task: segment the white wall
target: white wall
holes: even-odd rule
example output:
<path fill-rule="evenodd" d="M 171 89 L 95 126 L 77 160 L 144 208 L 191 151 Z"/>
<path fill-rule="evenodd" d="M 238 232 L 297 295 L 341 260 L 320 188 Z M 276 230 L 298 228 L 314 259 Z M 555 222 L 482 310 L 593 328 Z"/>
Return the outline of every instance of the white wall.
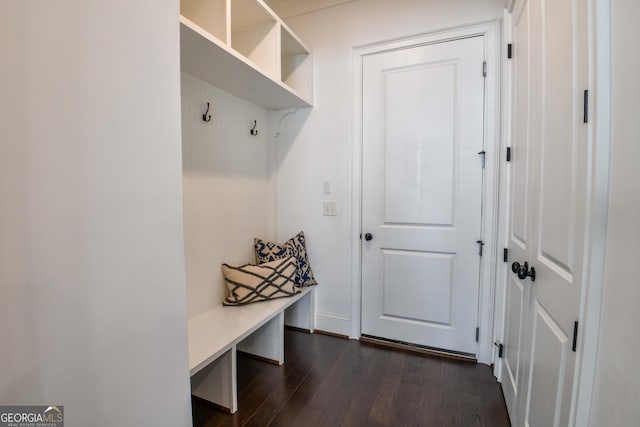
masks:
<path fill-rule="evenodd" d="M 178 0 L 46 1 L 25 0 L 0 2 L 0 288 L 0 403 L 5 404 L 64 404 L 67 426 L 157 425 L 185 426 L 191 424 L 186 324 L 185 274 L 183 258 Z"/>
<path fill-rule="evenodd" d="M 640 323 L 640 286 L 638 280 L 638 267 L 640 232 L 640 192 L 638 188 L 640 181 L 640 169 L 637 164 L 640 157 L 640 125 L 637 101 L 640 97 L 640 57 L 629 53 L 637 51 L 638 30 L 637 19 L 640 14 L 640 4 L 635 0 L 612 0 L 612 126 L 611 163 L 606 265 L 602 316 L 595 388 L 591 422 L 591 426 L 636 426 L 640 417 L 640 406 L 637 401 L 640 394 L 640 368 L 637 362 L 640 351 L 637 328 Z"/>
<path fill-rule="evenodd" d="M 317 297 L 317 328 L 347 335 L 351 334 L 351 296 L 352 242 L 360 232 L 351 228 L 352 124 L 352 81 L 351 64 L 352 46 L 501 17 L 504 0 L 462 0 L 454 2 L 446 0 L 403 0 L 399 1 L 373 0 L 360 0 L 287 19 L 289 25 L 311 49 L 314 55 L 315 100 L 313 110 L 300 110 L 295 116 L 287 117 L 276 146 L 277 194 L 277 232 L 279 240 L 285 240 L 304 228 L 306 235 L 311 264 L 319 282 Z M 322 217 L 322 203 L 325 198 L 337 200 L 338 217 Z M 324 196 L 323 181 L 331 181 L 333 194 Z"/>
<path fill-rule="evenodd" d="M 182 73 L 182 106 L 185 239 L 188 315 L 193 316 L 221 303 L 226 293 L 221 267 L 221 263 L 238 264 L 254 262 L 253 237 L 271 238 L 273 233 L 272 192 L 269 170 L 270 147 L 267 110 L 238 98 L 188 74 Z M 206 123 L 201 119 L 208 101 L 211 105 L 211 121 Z M 257 120 L 258 136 L 249 135 L 254 120 Z"/>

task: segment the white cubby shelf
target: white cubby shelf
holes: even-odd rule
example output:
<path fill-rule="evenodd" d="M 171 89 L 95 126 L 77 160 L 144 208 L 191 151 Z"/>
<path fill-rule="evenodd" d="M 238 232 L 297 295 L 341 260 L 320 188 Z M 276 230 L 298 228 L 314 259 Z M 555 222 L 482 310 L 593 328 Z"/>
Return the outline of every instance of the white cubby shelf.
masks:
<path fill-rule="evenodd" d="M 295 107 L 311 107 L 313 103 L 313 73 L 312 56 L 308 48 L 274 12 L 261 0 L 182 0 L 180 21 L 181 33 L 181 70 L 232 94 L 268 109 L 274 110 Z"/>

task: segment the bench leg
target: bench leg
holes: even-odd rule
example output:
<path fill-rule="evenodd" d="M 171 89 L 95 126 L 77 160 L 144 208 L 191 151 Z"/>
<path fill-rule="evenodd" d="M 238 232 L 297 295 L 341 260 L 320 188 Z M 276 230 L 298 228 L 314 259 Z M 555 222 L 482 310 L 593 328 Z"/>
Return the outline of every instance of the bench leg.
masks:
<path fill-rule="evenodd" d="M 314 289 L 290 307 L 285 310 L 285 325 L 307 330 L 308 330 L 312 333 L 314 332 L 315 318 L 314 314 L 315 312 L 315 289 Z"/>
<path fill-rule="evenodd" d="M 284 364 L 284 314 L 281 312 L 243 340 L 237 344 L 237 350 L 242 351 L 276 363 L 280 365 Z"/>
<path fill-rule="evenodd" d="M 236 354 L 235 347 L 232 347 L 220 357 L 192 377 L 191 378 L 191 390 L 193 395 L 213 403 L 229 410 L 232 414 L 237 412 L 237 386 L 236 363 Z"/>

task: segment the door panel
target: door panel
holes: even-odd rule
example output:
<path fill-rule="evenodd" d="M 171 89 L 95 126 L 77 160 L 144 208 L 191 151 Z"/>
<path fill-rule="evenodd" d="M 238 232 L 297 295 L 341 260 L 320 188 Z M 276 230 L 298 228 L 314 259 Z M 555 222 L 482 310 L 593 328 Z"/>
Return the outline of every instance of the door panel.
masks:
<path fill-rule="evenodd" d="M 587 171 L 588 125 L 582 121 L 582 93 L 588 87 L 586 7 L 585 1 L 530 0 L 523 3 L 521 16 L 514 20 L 514 33 L 517 39 L 514 67 L 514 122 L 513 147 L 527 141 L 527 159 L 517 159 L 522 148 L 514 148 L 515 161 L 512 165 L 512 238 L 509 244 L 515 259 L 535 268 L 536 278 L 522 280 L 511 274 L 509 280 L 506 335 L 507 351 L 519 345 L 519 360 L 508 356 L 504 365 L 516 381 L 507 382 L 504 392 L 513 425 L 548 426 L 567 425 L 570 418 L 572 391 L 576 354 L 571 347 L 574 322 L 578 320 L 583 279 L 582 274 L 585 251 L 585 216 L 589 178 Z M 524 288 L 523 318 L 519 319 L 510 313 L 519 308 L 517 299 L 510 294 L 515 288 L 513 283 L 520 283 Z M 527 68 L 522 67 L 522 37 L 527 37 Z M 509 331 L 520 328 L 519 337 Z M 529 93 L 526 102 L 521 100 L 525 91 Z M 517 181 L 526 176 L 527 186 Z M 527 116 L 517 112 L 528 107 Z M 526 70 L 528 83 L 521 82 Z M 526 16 L 528 33 L 523 32 Z M 515 194 L 524 188 L 526 195 Z"/>
<path fill-rule="evenodd" d="M 385 160 L 385 196 L 384 223 L 391 224 L 453 225 L 453 200 L 455 168 L 454 155 L 455 86 L 456 62 L 446 62 L 384 71 L 384 92 L 386 117 Z M 427 117 L 435 126 L 424 127 L 417 124 Z M 443 169 L 451 173 L 442 173 Z"/>
<path fill-rule="evenodd" d="M 382 314 L 386 317 L 393 317 L 442 325 L 452 326 L 453 282 L 454 255 L 423 252 L 397 251 L 383 250 L 384 256 L 384 289 Z M 428 282 L 423 279 L 429 277 Z M 411 298 L 406 297 L 411 294 Z"/>
<path fill-rule="evenodd" d="M 508 382 L 503 381 L 503 388 L 508 387 L 510 401 L 513 406 L 518 391 L 522 328 L 523 324 L 525 290 L 521 281 L 510 278 L 508 281 L 507 296 L 507 318 L 505 335 L 504 362 L 504 366 L 508 375 Z"/>
<path fill-rule="evenodd" d="M 510 237 L 511 243 L 525 251 L 528 240 L 528 224 L 530 204 L 529 200 L 530 194 L 528 190 L 529 180 L 528 172 L 530 151 L 529 146 L 529 50 L 529 5 L 527 1 L 520 14 L 516 17 L 513 32 L 514 50 L 519 54 L 513 58 L 513 92 L 514 104 L 513 113 L 514 121 L 512 141 L 511 178 L 512 176 L 511 191 Z"/>
<path fill-rule="evenodd" d="M 514 17 L 513 39 L 514 51 L 519 54 L 513 56 L 513 120 L 511 144 L 512 152 L 510 167 L 510 214 L 509 259 L 521 263 L 528 259 L 530 248 L 532 193 L 531 161 L 532 155 L 530 132 L 530 24 L 530 2 L 525 2 Z M 512 421 L 520 418 L 518 407 L 522 386 L 522 356 L 525 337 L 523 336 L 529 291 L 527 283 L 519 279 L 515 274 L 511 274 L 507 281 L 506 318 L 503 366 L 508 373 L 509 381 L 503 381 L 503 393 Z"/>
<path fill-rule="evenodd" d="M 471 354 L 476 354 L 475 330 L 477 323 L 479 272 L 480 261 L 476 241 L 481 238 L 482 162 L 478 152 L 483 150 L 484 79 L 482 75 L 484 56 L 484 37 L 473 37 L 385 52 L 363 57 L 363 233 L 373 233 L 372 241 L 363 241 L 362 304 L 362 334 L 370 335 Z"/>
<path fill-rule="evenodd" d="M 543 123 L 541 139 L 541 160 L 539 182 L 539 210 L 540 214 L 539 229 L 540 234 L 539 241 L 540 255 L 549 265 L 553 265 L 566 273 L 571 274 L 571 253 L 573 245 L 573 225 L 575 218 L 576 166 L 574 156 L 577 149 L 574 123 L 578 121 L 576 111 L 577 103 L 573 102 L 575 90 L 574 82 L 575 72 L 574 67 L 575 39 L 565 32 L 573 27 L 574 12 L 569 1 L 554 1 L 545 8 L 543 33 L 546 41 L 543 48 Z"/>
<path fill-rule="evenodd" d="M 537 202 L 537 210 L 532 226 L 534 233 L 534 244 L 529 258 L 536 269 L 537 279 L 532 286 L 531 311 L 531 363 L 527 365 L 530 391 L 526 399 L 527 419 L 534 425 L 567 425 L 569 421 L 575 361 L 575 354 L 569 346 L 574 324 L 579 318 L 580 297 L 583 283 L 582 271 L 584 254 L 585 212 L 587 208 L 587 126 L 582 119 L 582 91 L 588 87 L 588 70 L 585 66 L 587 55 L 586 6 L 584 0 L 559 2 L 550 0 L 537 0 L 541 14 L 538 26 L 541 41 L 539 51 L 541 68 L 539 111 L 539 155 L 535 166 L 537 178 L 534 197 Z M 547 420 L 553 413 L 553 424 L 540 424 L 536 420 Z M 554 399 L 547 395 L 553 391 Z"/>
<path fill-rule="evenodd" d="M 568 338 L 562 329 L 540 305 L 536 304 L 534 313 L 533 326 L 534 345 L 531 349 L 532 367 L 530 373 L 531 390 L 529 394 L 531 398 L 525 416 L 525 425 L 542 427 L 559 425 L 560 409 L 562 402 L 563 384 L 566 373 L 566 363 L 568 347 Z"/>

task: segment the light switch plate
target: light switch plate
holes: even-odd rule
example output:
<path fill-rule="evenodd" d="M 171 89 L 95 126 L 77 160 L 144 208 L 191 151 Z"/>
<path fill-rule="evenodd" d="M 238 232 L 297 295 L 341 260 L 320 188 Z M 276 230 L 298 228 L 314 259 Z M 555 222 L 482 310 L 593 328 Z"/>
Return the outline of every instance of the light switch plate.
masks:
<path fill-rule="evenodd" d="M 323 215 L 326 216 L 336 216 L 337 214 L 337 203 L 334 201 L 327 201 L 323 202 Z"/>

